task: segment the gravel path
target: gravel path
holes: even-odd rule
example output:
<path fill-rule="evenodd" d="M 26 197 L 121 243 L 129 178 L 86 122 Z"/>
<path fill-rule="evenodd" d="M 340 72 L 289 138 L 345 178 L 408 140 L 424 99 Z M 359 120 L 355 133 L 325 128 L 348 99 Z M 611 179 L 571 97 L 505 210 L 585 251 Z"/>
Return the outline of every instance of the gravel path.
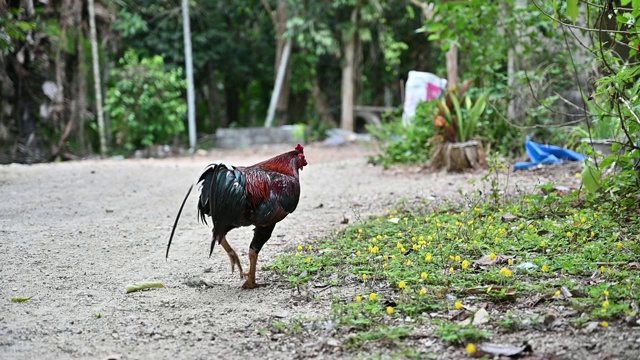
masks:
<path fill-rule="evenodd" d="M 415 168 L 387 171 L 366 164 L 367 149 L 355 145 L 337 149 L 311 145 L 304 149 L 310 165 L 301 172 L 302 194 L 298 209 L 276 227 L 273 236 L 261 253 L 258 265 L 258 281 L 267 282 L 269 286 L 248 291 L 240 288 L 243 282 L 237 274 L 231 274 L 228 257 L 218 247 L 208 259 L 210 230 L 196 221 L 196 197 L 192 196 L 185 207 L 168 262 L 164 257 L 167 239 L 176 213 L 189 184 L 205 165 L 216 158 L 237 165 L 249 165 L 289 149 L 282 146 L 240 151 L 213 151 L 206 156 L 157 160 L 94 160 L 53 164 L 0 166 L 0 359 L 51 359 L 80 358 L 95 359 L 246 358 L 257 351 L 265 358 L 301 358 L 297 350 L 260 334 L 276 318 L 284 319 L 301 314 L 307 316 L 319 315 L 328 311 L 328 302 L 301 301 L 270 272 L 261 268 L 295 245 L 328 236 L 345 226 L 340 223 L 345 216 L 353 223 L 365 215 L 382 213 L 401 199 L 421 203 L 426 199 L 459 198 L 458 189 L 471 190 L 470 179 L 480 179 L 481 173 L 450 175 L 439 173 L 417 172 Z M 247 267 L 251 228 L 231 231 L 228 239 Z M 141 281 L 162 281 L 167 289 L 125 294 L 126 284 Z M 536 172 L 534 176 L 516 175 L 510 182 L 527 188 L 550 174 Z M 34 297 L 26 303 L 11 303 L 11 297 Z M 572 185 L 576 180 L 567 174 L 564 185 Z M 192 286 L 203 279 L 209 286 Z"/>

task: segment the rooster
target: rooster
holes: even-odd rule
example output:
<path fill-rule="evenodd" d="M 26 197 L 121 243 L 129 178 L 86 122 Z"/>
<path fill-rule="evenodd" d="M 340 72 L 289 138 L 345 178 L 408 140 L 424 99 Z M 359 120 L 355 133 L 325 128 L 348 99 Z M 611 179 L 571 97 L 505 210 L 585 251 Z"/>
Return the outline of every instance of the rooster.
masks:
<path fill-rule="evenodd" d="M 167 258 L 176 227 L 186 201 L 194 185 L 201 184 L 198 206 L 198 216 L 207 225 L 206 215 L 211 218 L 213 226 L 209 257 L 217 243 L 223 247 L 230 259 L 232 274 L 238 266 L 241 277 L 247 277 L 242 287 L 250 290 L 258 286 L 255 280 L 256 265 L 259 252 L 263 246 L 270 238 L 275 225 L 296 209 L 300 194 L 299 171 L 307 164 L 302 145 L 298 144 L 295 149 L 249 167 L 236 167 L 220 162 L 214 162 L 206 167 L 196 181 L 189 189 L 178 212 L 169 240 L 166 253 Z M 250 269 L 248 273 L 243 273 L 239 258 L 227 241 L 226 234 L 233 228 L 255 225 L 253 238 L 249 248 Z"/>

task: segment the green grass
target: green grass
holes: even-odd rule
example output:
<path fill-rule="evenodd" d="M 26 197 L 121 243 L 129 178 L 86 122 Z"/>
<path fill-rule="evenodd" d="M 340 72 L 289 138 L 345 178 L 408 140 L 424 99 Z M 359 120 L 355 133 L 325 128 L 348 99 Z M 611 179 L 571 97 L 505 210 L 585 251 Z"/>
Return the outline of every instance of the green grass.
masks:
<path fill-rule="evenodd" d="M 294 249 L 294 253 L 281 256 L 272 267 L 295 288 L 310 281 L 355 287 L 363 290 L 351 299 L 337 298 L 333 301 L 332 318 L 338 328 L 357 334 L 349 338 L 349 346 L 357 346 L 364 341 L 395 342 L 408 334 L 411 325 L 403 325 L 402 319 L 411 318 L 415 324 L 425 320 L 424 313 L 464 312 L 478 304 L 490 302 L 497 304 L 507 313 L 529 299 L 540 299 L 540 303 L 553 303 L 576 309 L 582 317 L 571 320 L 574 327 L 579 328 L 588 320 L 615 322 L 634 314 L 631 304 L 640 301 L 640 272 L 637 266 L 640 258 L 639 229 L 634 197 L 623 197 L 605 204 L 603 195 L 587 200 L 577 193 L 562 196 L 553 192 L 548 195 L 528 195 L 514 200 L 480 203 L 464 210 L 425 213 L 390 210 L 384 215 L 347 229 L 336 238 L 313 244 L 301 244 Z M 460 344 L 488 338 L 491 334 L 481 329 L 461 327 L 454 321 L 443 321 L 439 333 L 442 341 Z M 493 325 L 506 329 L 517 329 L 519 321 L 509 318 Z M 572 293 L 567 299 L 561 291 L 563 287 Z M 528 263 L 529 270 L 522 269 Z"/>

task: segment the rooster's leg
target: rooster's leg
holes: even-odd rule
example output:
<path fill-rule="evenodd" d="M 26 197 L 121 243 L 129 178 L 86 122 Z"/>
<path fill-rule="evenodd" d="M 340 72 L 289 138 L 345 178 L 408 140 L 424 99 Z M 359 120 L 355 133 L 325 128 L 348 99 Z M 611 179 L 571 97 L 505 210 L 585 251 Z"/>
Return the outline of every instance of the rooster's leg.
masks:
<path fill-rule="evenodd" d="M 239 271 L 241 275 L 241 277 L 243 276 L 242 267 L 238 256 L 236 253 L 227 241 L 225 236 L 221 242 L 221 245 L 227 253 L 229 257 L 231 263 L 231 267 L 232 273 L 234 272 L 236 264 L 239 269 Z"/>
<path fill-rule="evenodd" d="M 241 274 L 247 278 L 242 287 L 246 289 L 251 289 L 257 287 L 258 285 L 255 280 L 256 266 L 258 256 L 258 252 L 253 249 L 249 250 L 250 265 L 250 269 L 248 273 Z"/>
<path fill-rule="evenodd" d="M 242 287 L 246 289 L 252 289 L 260 285 L 256 283 L 255 277 L 256 273 L 256 266 L 257 262 L 258 254 L 263 246 L 267 241 L 270 237 L 275 226 L 275 224 L 270 226 L 264 227 L 256 227 L 254 230 L 254 236 L 252 241 L 250 245 L 249 255 L 250 261 L 250 268 L 249 272 L 243 274 L 247 279 Z"/>

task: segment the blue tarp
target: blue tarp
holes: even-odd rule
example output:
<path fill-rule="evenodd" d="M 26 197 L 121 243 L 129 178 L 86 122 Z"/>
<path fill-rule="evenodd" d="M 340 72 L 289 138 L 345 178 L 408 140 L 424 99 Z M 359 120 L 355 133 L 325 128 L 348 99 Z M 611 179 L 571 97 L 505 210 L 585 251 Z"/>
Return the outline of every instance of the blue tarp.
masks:
<path fill-rule="evenodd" d="M 529 140 L 526 140 L 525 147 L 526 151 L 532 161 L 530 162 L 519 162 L 514 165 L 514 170 L 525 170 L 540 164 L 560 164 L 563 160 L 576 161 L 582 161 L 586 159 L 586 156 L 580 153 L 567 149 L 556 146 L 539 144 Z"/>

